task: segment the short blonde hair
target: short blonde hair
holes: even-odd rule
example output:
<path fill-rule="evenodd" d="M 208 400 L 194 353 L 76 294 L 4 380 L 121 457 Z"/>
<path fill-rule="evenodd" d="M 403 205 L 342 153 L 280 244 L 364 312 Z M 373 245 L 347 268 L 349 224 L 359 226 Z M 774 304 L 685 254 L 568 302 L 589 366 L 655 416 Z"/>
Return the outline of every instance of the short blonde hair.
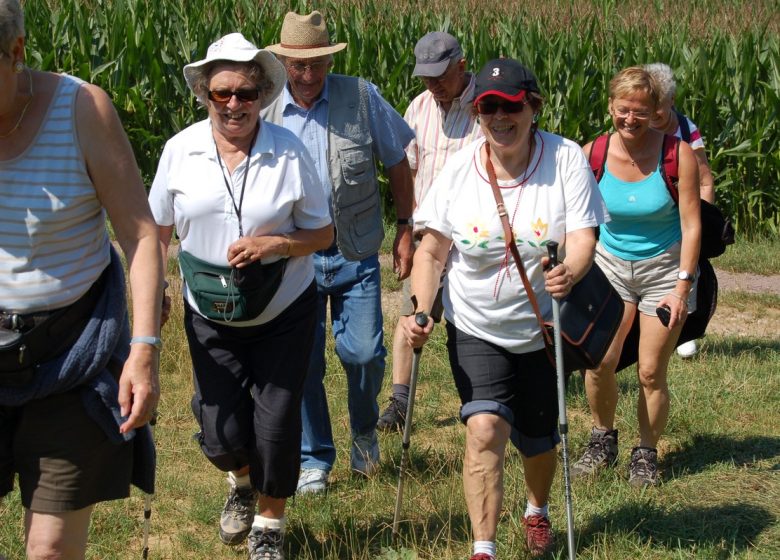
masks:
<path fill-rule="evenodd" d="M 609 96 L 610 100 L 627 97 L 642 92 L 648 95 L 653 106 L 652 109 L 657 108 L 661 101 L 661 92 L 658 83 L 654 77 L 641 66 L 633 66 L 624 69 L 617 73 L 611 80 L 609 84 Z"/>

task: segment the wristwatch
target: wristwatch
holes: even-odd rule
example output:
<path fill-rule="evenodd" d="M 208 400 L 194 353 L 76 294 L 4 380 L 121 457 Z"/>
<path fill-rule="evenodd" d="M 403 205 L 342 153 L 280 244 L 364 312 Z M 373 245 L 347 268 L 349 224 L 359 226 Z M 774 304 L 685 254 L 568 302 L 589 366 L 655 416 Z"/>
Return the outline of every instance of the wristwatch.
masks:
<path fill-rule="evenodd" d="M 410 218 L 398 218 L 396 222 L 397 227 L 398 226 L 413 226 L 413 220 Z"/>
<path fill-rule="evenodd" d="M 683 270 L 680 270 L 677 275 L 677 279 L 680 280 L 689 282 L 693 282 L 695 280 L 695 276 Z"/>

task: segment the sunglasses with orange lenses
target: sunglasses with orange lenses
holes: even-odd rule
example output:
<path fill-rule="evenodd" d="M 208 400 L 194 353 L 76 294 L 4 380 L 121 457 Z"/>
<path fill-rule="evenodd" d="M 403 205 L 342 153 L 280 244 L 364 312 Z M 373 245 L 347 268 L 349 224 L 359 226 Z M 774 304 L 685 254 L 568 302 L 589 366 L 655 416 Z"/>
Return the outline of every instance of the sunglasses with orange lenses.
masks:
<path fill-rule="evenodd" d="M 234 95 L 240 102 L 248 102 L 257 100 L 259 96 L 259 90 L 256 88 L 249 88 L 251 89 L 229 90 L 212 90 L 208 91 L 208 99 L 218 103 L 228 103 Z"/>

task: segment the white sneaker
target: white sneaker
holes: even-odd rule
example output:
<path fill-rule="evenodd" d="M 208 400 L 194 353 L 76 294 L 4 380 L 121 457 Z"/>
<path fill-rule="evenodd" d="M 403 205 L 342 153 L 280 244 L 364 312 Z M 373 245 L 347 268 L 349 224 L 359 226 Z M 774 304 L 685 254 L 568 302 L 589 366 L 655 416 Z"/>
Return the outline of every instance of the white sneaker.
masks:
<path fill-rule="evenodd" d="M 321 493 L 325 491 L 327 487 L 329 472 L 324 470 L 316 468 L 303 468 L 300 472 L 297 487 L 297 493 L 300 494 L 313 493 L 311 494 Z"/>
<path fill-rule="evenodd" d="M 697 352 L 697 345 L 696 340 L 691 340 L 682 344 L 677 347 L 677 352 L 680 357 L 685 358 L 690 358 L 694 356 Z"/>
<path fill-rule="evenodd" d="M 376 431 L 373 431 L 367 434 L 358 435 L 354 436 L 351 448 L 351 467 L 354 472 L 367 476 L 371 476 L 378 470 L 380 458 L 380 451 Z"/>

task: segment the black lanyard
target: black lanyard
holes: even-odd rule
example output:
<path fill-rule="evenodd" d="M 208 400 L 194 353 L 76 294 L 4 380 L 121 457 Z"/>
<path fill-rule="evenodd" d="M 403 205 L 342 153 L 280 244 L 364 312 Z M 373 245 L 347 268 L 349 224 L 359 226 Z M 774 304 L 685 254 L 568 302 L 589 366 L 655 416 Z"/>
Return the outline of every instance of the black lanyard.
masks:
<path fill-rule="evenodd" d="M 225 185 L 231 200 L 239 222 L 239 237 L 243 237 L 243 229 L 241 216 L 241 212 L 249 169 L 251 155 L 259 130 L 259 126 L 257 126 L 254 132 L 247 156 L 247 162 L 245 172 L 242 183 L 241 191 L 238 206 L 236 203 L 234 195 L 225 173 L 225 169 L 219 153 L 219 149 L 215 141 L 215 147 L 217 158 Z"/>

